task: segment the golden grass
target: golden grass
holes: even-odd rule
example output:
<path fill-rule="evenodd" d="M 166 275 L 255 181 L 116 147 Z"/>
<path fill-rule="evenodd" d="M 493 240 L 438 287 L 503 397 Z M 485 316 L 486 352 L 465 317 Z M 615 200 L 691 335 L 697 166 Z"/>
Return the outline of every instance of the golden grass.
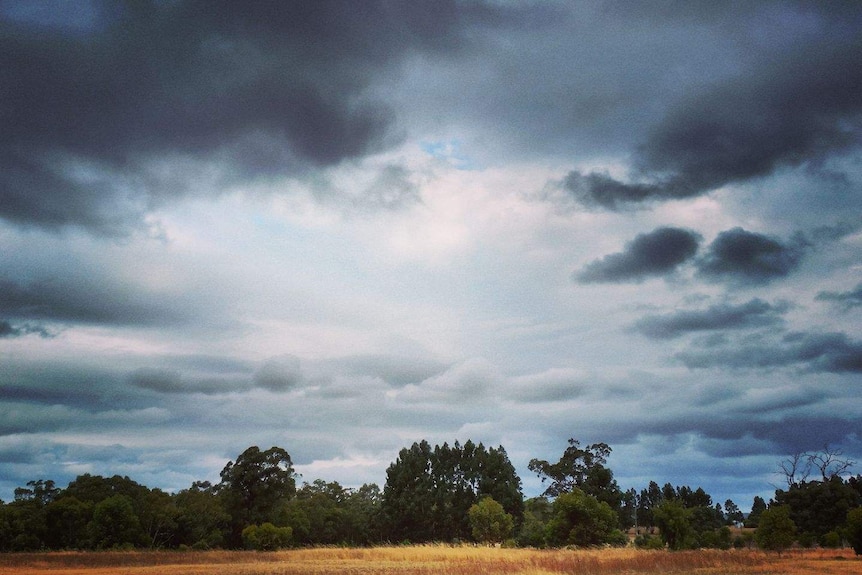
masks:
<path fill-rule="evenodd" d="M 158 574 L 181 575 L 413 575 L 474 575 L 497 574 L 538 575 L 636 575 L 640 574 L 725 575 L 862 575 L 862 560 L 855 557 L 852 550 L 793 550 L 780 555 L 752 550 L 717 551 L 711 550 L 676 552 L 623 549 L 586 550 L 551 550 L 501 549 L 477 547 L 413 546 L 358 549 L 323 548 L 263 553 L 237 551 L 171 552 L 32 553 L 0 555 L 0 575 L 153 575 Z"/>

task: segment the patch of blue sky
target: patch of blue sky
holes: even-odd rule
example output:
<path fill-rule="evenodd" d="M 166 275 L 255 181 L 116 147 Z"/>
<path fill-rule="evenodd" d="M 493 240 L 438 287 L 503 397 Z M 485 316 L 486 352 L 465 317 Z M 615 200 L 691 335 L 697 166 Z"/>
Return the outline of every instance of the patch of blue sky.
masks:
<path fill-rule="evenodd" d="M 459 170 L 475 170 L 480 168 L 471 157 L 464 151 L 460 140 L 456 139 L 450 140 L 428 141 L 420 142 L 420 148 L 429 155 L 435 158 L 446 162 Z"/>

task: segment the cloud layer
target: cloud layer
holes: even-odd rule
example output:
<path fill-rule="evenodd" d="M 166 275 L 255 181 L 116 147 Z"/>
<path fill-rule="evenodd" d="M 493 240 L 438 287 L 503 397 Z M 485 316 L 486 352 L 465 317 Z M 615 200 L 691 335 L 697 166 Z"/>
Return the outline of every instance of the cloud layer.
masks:
<path fill-rule="evenodd" d="M 0 1 L 0 462 L 0 499 L 34 479 L 70 480 L 80 473 L 124 474 L 150 486 L 177 491 L 200 479 L 216 481 L 223 465 L 251 444 L 286 447 L 305 480 L 381 483 L 399 449 L 420 439 L 504 444 L 531 496 L 542 490 L 525 465 L 531 458 L 554 459 L 570 438 L 612 444 L 611 466 L 622 487 L 643 488 L 650 480 L 703 486 L 717 501 L 732 498 L 745 509 L 754 495 L 770 496 L 778 461 L 792 453 L 832 445 L 862 460 L 860 422 L 862 213 L 860 145 L 862 10 L 852 4 L 763 2 L 742 5 L 629 3 L 367 2 L 349 8 L 341 2 L 52 2 Z"/>

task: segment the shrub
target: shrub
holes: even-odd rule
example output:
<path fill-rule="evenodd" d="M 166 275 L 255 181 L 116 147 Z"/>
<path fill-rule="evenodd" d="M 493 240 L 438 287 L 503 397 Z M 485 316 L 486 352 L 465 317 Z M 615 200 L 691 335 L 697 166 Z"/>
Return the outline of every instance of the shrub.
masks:
<path fill-rule="evenodd" d="M 857 555 L 862 555 L 862 507 L 858 507 L 847 512 L 846 525 L 846 535 L 850 544 Z"/>
<path fill-rule="evenodd" d="M 796 530 L 796 526 L 790 518 L 790 507 L 786 505 L 771 507 L 762 513 L 755 536 L 757 543 L 762 549 L 773 550 L 780 552 L 788 547 L 793 543 Z"/>
<path fill-rule="evenodd" d="M 635 546 L 642 549 L 654 550 L 659 549 L 663 549 L 665 546 L 664 542 L 659 538 L 645 533 L 636 537 L 634 541 Z"/>
<path fill-rule="evenodd" d="M 255 525 L 251 525 L 242 530 L 242 537 L 243 543 L 246 548 L 260 551 L 272 551 L 289 545 L 292 538 L 292 529 L 289 527 L 277 527 L 272 524 L 267 522 L 259 526 Z"/>
<path fill-rule="evenodd" d="M 830 531 L 821 537 L 820 542 L 821 547 L 828 548 L 838 548 L 842 546 L 842 537 L 838 532 L 834 531 Z"/>

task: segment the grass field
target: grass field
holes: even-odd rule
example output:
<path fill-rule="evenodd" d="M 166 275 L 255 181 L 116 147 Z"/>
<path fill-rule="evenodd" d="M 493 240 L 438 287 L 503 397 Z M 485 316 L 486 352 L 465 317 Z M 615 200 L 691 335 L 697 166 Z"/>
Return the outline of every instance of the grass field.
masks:
<path fill-rule="evenodd" d="M 849 550 L 792 550 L 780 555 L 749 550 L 719 551 L 710 550 L 681 552 L 645 551 L 629 549 L 585 550 L 541 550 L 430 546 L 360 549 L 305 549 L 266 553 L 227 551 L 195 552 L 169 552 L 30 553 L 0 555 L 0 575 L 48 574 L 55 575 L 113 574 L 122 575 L 166 574 L 173 575 L 323 575 L 349 574 L 354 575 L 469 575 L 502 574 L 545 575 L 556 574 L 591 575 L 681 574 L 685 575 L 742 574 L 777 575 L 862 575 L 862 561 Z"/>

